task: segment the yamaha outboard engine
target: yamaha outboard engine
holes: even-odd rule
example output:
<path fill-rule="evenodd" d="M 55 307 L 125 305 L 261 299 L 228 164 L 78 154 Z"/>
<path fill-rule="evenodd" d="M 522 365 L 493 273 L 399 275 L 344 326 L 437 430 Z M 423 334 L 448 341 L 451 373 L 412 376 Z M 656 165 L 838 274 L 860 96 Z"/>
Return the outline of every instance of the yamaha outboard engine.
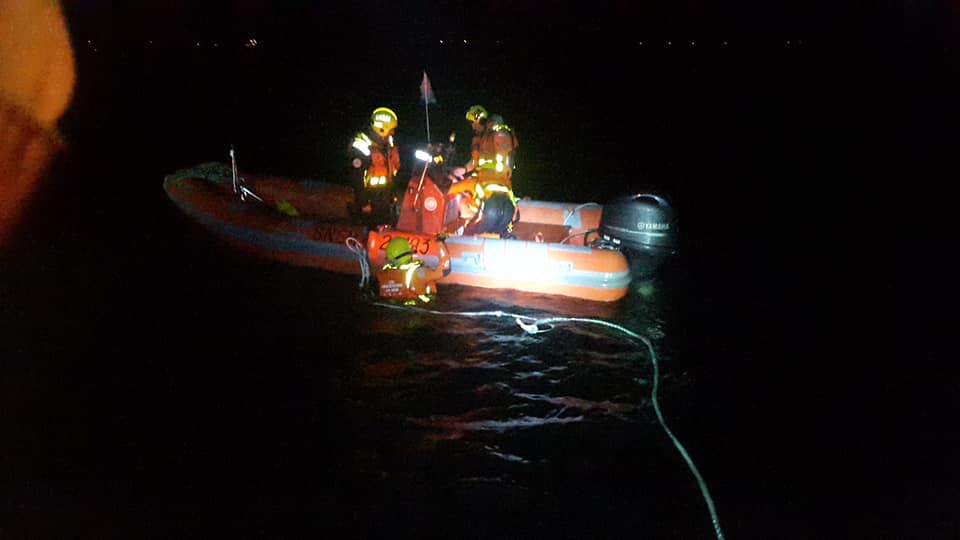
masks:
<path fill-rule="evenodd" d="M 672 207 L 666 199 L 658 195 L 647 193 L 641 193 L 615 199 L 604 205 L 599 226 L 599 247 L 621 250 L 626 255 L 631 265 L 631 271 L 635 278 L 648 278 L 653 276 L 666 259 L 676 252 L 677 238 L 676 224 Z"/>

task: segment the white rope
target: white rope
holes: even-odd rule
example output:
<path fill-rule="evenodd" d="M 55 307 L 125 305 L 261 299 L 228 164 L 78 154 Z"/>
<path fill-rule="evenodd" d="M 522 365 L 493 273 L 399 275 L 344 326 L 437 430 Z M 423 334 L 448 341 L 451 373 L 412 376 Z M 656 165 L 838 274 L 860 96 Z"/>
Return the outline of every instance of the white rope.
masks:
<path fill-rule="evenodd" d="M 658 400 L 659 380 L 659 365 L 655 351 L 649 339 L 633 332 L 619 325 L 598 319 L 557 317 L 553 317 L 534 320 L 531 324 L 522 324 L 519 319 L 517 321 L 525 331 L 532 334 L 544 332 L 550 330 L 541 330 L 537 327 L 542 324 L 551 324 L 557 322 L 579 322 L 597 324 L 618 330 L 644 344 L 649 352 L 654 372 L 651 399 L 658 421 L 662 428 L 683 458 L 697 481 L 711 517 L 711 521 L 718 540 L 723 540 L 724 536 L 719 521 L 715 506 L 704 479 L 687 451 L 667 425 Z"/>
<path fill-rule="evenodd" d="M 370 276 L 369 264 L 364 244 L 353 237 L 348 237 L 345 241 L 346 246 L 357 256 L 361 271 L 361 278 L 358 287 L 362 289 L 366 288 L 369 284 Z"/>
<path fill-rule="evenodd" d="M 576 214 L 580 210 L 587 207 L 602 207 L 602 205 L 598 203 L 594 202 L 588 202 L 579 205 L 567 212 L 564 218 L 563 225 L 566 226 L 568 225 L 568 220 Z"/>
<path fill-rule="evenodd" d="M 588 230 L 572 234 L 569 235 L 560 240 L 559 244 L 564 244 L 569 240 L 578 236 L 584 236 L 583 244 L 587 246 L 587 236 L 593 233 L 597 233 L 599 229 L 590 229 Z"/>
<path fill-rule="evenodd" d="M 714 502 L 710 495 L 705 481 L 685 448 L 667 425 L 658 400 L 659 384 L 659 365 L 656 353 L 650 340 L 622 326 L 603 320 L 586 318 L 552 317 L 538 319 L 528 316 L 509 313 L 501 311 L 471 312 L 444 312 L 409 306 L 401 306 L 376 302 L 376 305 L 398 309 L 412 310 L 439 315 L 455 315 L 475 317 L 486 316 L 502 317 L 507 316 L 512 317 L 523 330 L 529 334 L 537 334 L 547 332 L 553 329 L 553 324 L 560 322 L 577 322 L 595 324 L 621 331 L 628 336 L 641 342 L 648 350 L 653 368 L 653 379 L 651 399 L 659 424 L 687 464 L 695 478 L 706 504 L 717 540 L 724 540 L 724 536 Z"/>

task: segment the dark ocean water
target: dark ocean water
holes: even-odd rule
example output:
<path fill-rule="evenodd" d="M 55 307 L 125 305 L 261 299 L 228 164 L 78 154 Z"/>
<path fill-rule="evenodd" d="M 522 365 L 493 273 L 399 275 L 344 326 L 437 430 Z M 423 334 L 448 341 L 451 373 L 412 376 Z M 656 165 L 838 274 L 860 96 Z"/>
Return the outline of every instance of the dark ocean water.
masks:
<path fill-rule="evenodd" d="M 650 403 L 652 360 L 642 346 L 611 328 L 572 322 L 529 336 L 510 318 L 461 314 L 493 311 L 606 320 L 652 339 L 661 368 L 661 400 L 667 420 L 705 478 L 728 538 L 956 538 L 956 430 L 949 427 L 958 392 L 949 354 L 936 347 L 952 334 L 942 299 L 957 292 L 938 250 L 948 214 L 937 214 L 941 162 L 958 171 L 938 133 L 954 116 L 945 99 L 956 80 L 955 52 L 934 41 L 915 43 L 814 36 L 802 43 L 755 37 L 749 42 L 641 45 L 637 39 L 588 44 L 565 41 L 550 49 L 497 43 L 428 45 L 413 40 L 381 68 L 371 45 L 360 54 L 292 40 L 247 48 L 113 42 L 94 50 L 78 38 L 78 87 L 63 129 L 70 144 L 31 203 L 23 229 L 3 258 L 3 426 L 2 538 L 382 538 L 713 538 L 706 505 L 692 474 L 660 427 Z M 462 111 L 477 101 L 502 114 L 520 135 L 517 192 L 541 199 L 602 202 L 618 194 L 650 189 L 670 196 L 680 219 L 681 250 L 658 279 L 636 284 L 627 298 L 612 305 L 442 285 L 435 314 L 392 310 L 370 304 L 358 290 L 357 278 L 268 263 L 233 252 L 179 213 L 161 190 L 164 174 L 205 161 L 225 161 L 230 144 L 247 170 L 338 181 L 346 173 L 346 144 L 374 106 L 390 105 L 400 114 L 400 144 L 421 144 L 427 136 L 417 87 L 426 68 L 440 103 L 429 111 L 434 141 L 455 130 L 466 140 Z M 910 219 L 922 233 L 903 230 Z"/>

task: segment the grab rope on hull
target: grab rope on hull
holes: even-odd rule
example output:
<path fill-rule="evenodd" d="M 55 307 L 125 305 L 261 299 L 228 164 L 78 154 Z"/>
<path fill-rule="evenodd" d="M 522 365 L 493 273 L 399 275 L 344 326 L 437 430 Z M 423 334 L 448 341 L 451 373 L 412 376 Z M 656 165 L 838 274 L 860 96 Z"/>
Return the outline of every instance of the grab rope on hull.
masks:
<path fill-rule="evenodd" d="M 345 241 L 346 246 L 356 255 L 360 266 L 361 276 L 358 287 L 362 289 L 366 288 L 369 284 L 370 278 L 370 272 L 368 259 L 364 244 L 353 237 L 348 237 Z"/>

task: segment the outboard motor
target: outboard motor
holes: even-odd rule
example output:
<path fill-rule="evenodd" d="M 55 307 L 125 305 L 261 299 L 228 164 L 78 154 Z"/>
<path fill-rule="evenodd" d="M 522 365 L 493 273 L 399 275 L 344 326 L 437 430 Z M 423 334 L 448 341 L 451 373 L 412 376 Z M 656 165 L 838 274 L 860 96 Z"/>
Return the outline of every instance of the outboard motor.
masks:
<path fill-rule="evenodd" d="M 630 262 L 633 275 L 637 278 L 651 278 L 665 260 L 676 252 L 677 233 L 673 210 L 668 201 L 660 196 L 648 192 L 616 198 L 604 205 L 600 221 L 598 243 L 601 247 L 620 250 L 625 254 Z"/>

